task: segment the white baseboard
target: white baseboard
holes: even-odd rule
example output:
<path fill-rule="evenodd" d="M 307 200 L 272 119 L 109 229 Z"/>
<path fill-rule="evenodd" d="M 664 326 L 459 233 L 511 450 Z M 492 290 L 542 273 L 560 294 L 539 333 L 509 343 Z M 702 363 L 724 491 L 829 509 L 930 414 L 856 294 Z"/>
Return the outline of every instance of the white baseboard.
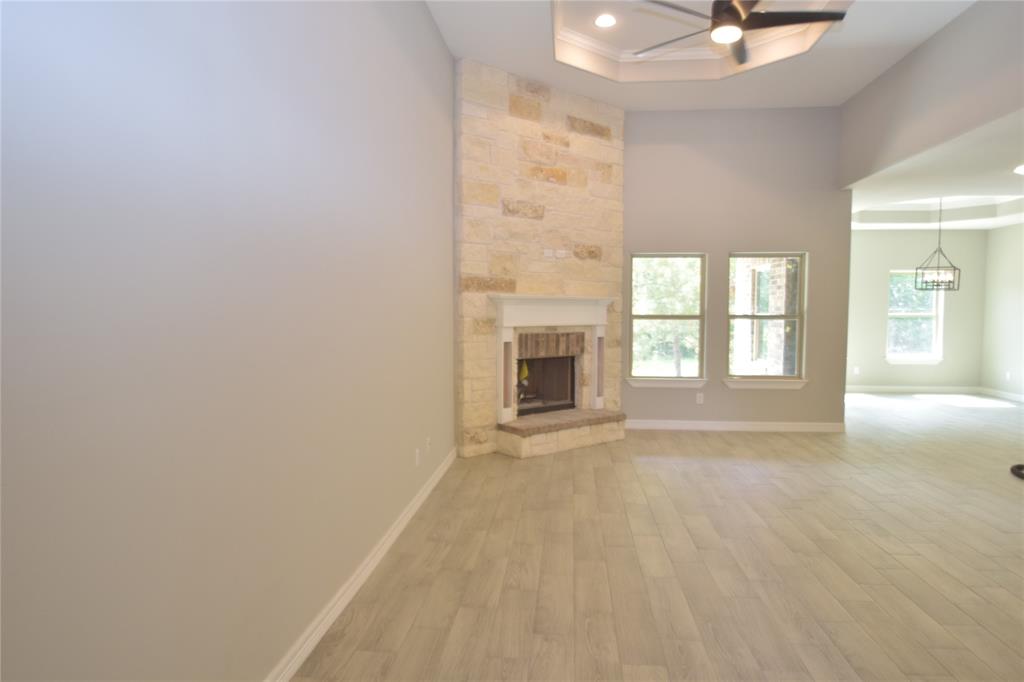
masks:
<path fill-rule="evenodd" d="M 1024 394 L 1017 394 L 987 387 L 979 387 L 978 390 L 983 394 L 1012 401 L 1024 403 Z"/>
<path fill-rule="evenodd" d="M 457 449 L 453 447 L 438 467 L 354 572 L 345 582 L 268 675 L 266 679 L 273 682 L 290 680 L 329 628 L 349 603 L 385 555 L 430 493 L 455 460 Z"/>
<path fill-rule="evenodd" d="M 627 419 L 625 425 L 626 429 L 633 430 L 684 430 L 707 431 L 744 431 L 769 432 L 844 432 L 844 423 L 816 422 L 761 422 L 739 421 L 705 421 L 683 420 L 635 419 Z"/>

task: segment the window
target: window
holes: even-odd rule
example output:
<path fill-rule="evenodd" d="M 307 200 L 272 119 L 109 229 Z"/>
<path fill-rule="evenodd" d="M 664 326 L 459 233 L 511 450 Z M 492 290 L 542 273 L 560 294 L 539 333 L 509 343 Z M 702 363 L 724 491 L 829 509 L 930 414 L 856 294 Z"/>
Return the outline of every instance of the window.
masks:
<path fill-rule="evenodd" d="M 886 358 L 891 363 L 932 363 L 940 361 L 942 357 L 941 315 L 943 300 L 941 291 L 922 291 L 915 288 L 915 271 L 891 271 L 889 277 L 888 312 Z"/>
<path fill-rule="evenodd" d="M 638 378 L 699 378 L 703 376 L 704 291 L 704 255 L 634 255 L 632 259 L 631 352 L 630 376 Z"/>
<path fill-rule="evenodd" d="M 803 284 L 804 258 L 802 254 L 730 255 L 729 326 L 729 375 L 733 377 L 800 377 L 802 370 L 802 345 L 804 321 Z"/>

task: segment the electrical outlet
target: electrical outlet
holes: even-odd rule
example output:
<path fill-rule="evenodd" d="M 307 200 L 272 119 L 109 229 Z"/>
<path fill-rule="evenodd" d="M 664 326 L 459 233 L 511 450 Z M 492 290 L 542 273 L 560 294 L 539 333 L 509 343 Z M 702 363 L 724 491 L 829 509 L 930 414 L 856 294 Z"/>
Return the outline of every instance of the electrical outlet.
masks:
<path fill-rule="evenodd" d="M 853 374 L 856 375 L 860 375 L 861 371 L 859 366 L 854 366 L 853 369 Z"/>
<path fill-rule="evenodd" d="M 697 392 L 696 395 L 696 404 L 701 405 L 705 404 L 704 403 L 704 396 L 703 392 Z"/>
<path fill-rule="evenodd" d="M 416 448 L 415 451 L 415 465 L 417 468 L 420 464 L 421 452 L 420 448 Z"/>
<path fill-rule="evenodd" d="M 1004 376 L 1006 381 L 1010 381 L 1011 379 L 1011 373 L 1010 371 L 1006 371 Z"/>

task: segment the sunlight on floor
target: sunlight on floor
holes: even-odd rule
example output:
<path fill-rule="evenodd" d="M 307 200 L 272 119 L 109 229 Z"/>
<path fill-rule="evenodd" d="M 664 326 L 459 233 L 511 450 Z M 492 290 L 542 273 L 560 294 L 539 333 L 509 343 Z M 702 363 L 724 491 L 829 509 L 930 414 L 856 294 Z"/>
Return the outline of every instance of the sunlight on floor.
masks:
<path fill-rule="evenodd" d="M 903 401 L 898 397 L 894 395 L 888 395 L 861 393 L 847 393 L 845 396 L 845 402 L 847 406 L 884 407 L 891 406 Z"/>
<path fill-rule="evenodd" d="M 937 404 L 955 407 L 993 409 L 1011 409 L 1018 406 L 1013 402 L 992 398 L 963 394 L 893 394 L 889 395 L 861 393 L 846 393 L 846 404 L 852 406 L 879 407 L 886 407 L 896 409 L 912 409 Z"/>
<path fill-rule="evenodd" d="M 959 394 L 915 394 L 913 397 L 918 400 L 934 403 L 957 407 L 1005 409 L 1016 407 L 1014 403 L 1008 401 L 971 395 Z"/>

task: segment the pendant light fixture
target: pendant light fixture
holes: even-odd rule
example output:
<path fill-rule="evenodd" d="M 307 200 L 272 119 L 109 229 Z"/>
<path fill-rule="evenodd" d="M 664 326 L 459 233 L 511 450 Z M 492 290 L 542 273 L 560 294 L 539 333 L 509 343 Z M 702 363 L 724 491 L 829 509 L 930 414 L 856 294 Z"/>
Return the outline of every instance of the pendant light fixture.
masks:
<path fill-rule="evenodd" d="M 938 246 L 921 265 L 916 268 L 915 277 L 915 290 L 958 290 L 960 283 L 960 269 L 954 266 L 943 251 L 941 244 L 942 216 L 942 199 L 940 196 L 939 206 Z"/>

